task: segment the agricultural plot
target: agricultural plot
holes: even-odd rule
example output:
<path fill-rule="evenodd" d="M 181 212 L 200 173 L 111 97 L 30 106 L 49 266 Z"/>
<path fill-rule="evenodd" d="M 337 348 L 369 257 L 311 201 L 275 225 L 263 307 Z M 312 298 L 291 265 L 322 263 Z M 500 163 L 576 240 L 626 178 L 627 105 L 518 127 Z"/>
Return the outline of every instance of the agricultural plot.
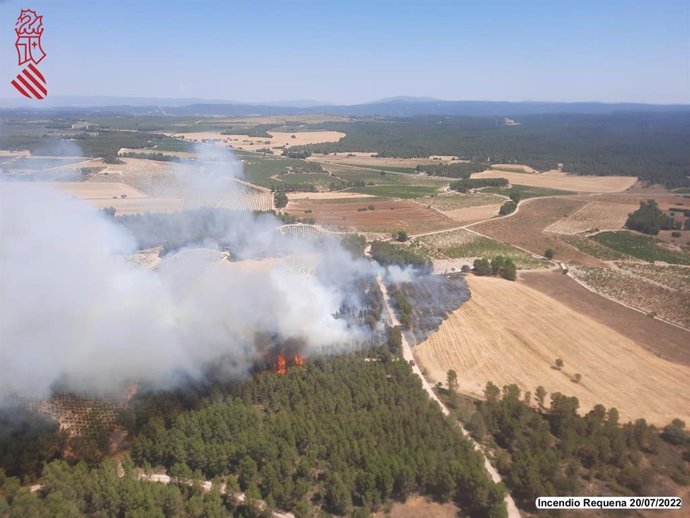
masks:
<path fill-rule="evenodd" d="M 512 195 L 518 195 L 522 201 L 530 198 L 550 196 L 556 196 L 573 195 L 577 193 L 570 191 L 550 188 L 530 186 L 526 185 L 513 184 L 508 187 L 490 187 L 482 188 L 480 192 L 487 193 L 491 193 L 509 197 Z"/>
<path fill-rule="evenodd" d="M 589 176 L 568 174 L 558 171 L 552 171 L 536 174 L 492 170 L 473 174 L 471 178 L 507 178 L 511 184 L 523 185 L 578 192 L 600 192 L 604 193 L 624 191 L 636 183 L 637 177 L 619 176 Z"/>
<path fill-rule="evenodd" d="M 452 192 L 430 197 L 417 199 L 418 202 L 429 206 L 437 210 L 444 212 L 473 207 L 496 204 L 500 204 L 506 200 L 502 197 L 480 192 L 481 193 L 472 193 L 466 194 Z"/>
<path fill-rule="evenodd" d="M 290 203 L 284 212 L 299 218 L 309 217 L 314 219 L 320 225 L 332 225 L 340 227 L 351 227 L 366 232 L 375 232 L 388 233 L 401 229 L 411 233 L 438 230 L 451 227 L 456 224 L 450 219 L 433 210 L 416 203 L 404 200 L 386 201 L 372 201 L 368 199 L 360 203 L 348 201 L 340 203 L 307 202 L 300 200 Z"/>
<path fill-rule="evenodd" d="M 482 397 L 486 382 L 491 381 L 500 387 L 514 382 L 524 391 L 534 392 L 540 384 L 551 394 L 557 392 L 578 397 L 580 410 L 584 414 L 598 403 L 617 408 L 623 421 L 644 418 L 655 424 L 665 425 L 675 418 L 690 419 L 690 367 L 666 360 L 640 346 L 637 342 L 589 316 L 573 310 L 558 300 L 518 282 L 511 282 L 496 278 L 468 276 L 472 298 L 451 314 L 435 334 L 415 348 L 415 356 L 434 381 L 445 383 L 447 370 L 456 369 L 461 391 Z M 555 358 L 562 358 L 565 364 L 561 370 L 554 368 Z M 578 383 L 572 381 L 577 372 L 583 379 Z"/>
<path fill-rule="evenodd" d="M 538 258 L 526 252 L 509 245 L 484 237 L 463 229 L 459 229 L 415 238 L 410 245 L 417 251 L 436 259 L 467 259 L 471 262 L 475 258 L 492 258 L 500 255 L 511 258 L 519 269 L 529 269 L 550 267 L 550 263 L 544 259 Z"/>
<path fill-rule="evenodd" d="M 654 238 L 645 235 L 627 231 L 620 231 L 618 232 L 604 232 L 596 234 L 590 238 L 600 244 L 620 253 L 650 262 L 660 261 L 671 264 L 677 264 L 690 265 L 690 253 L 678 250 L 672 250 L 659 245 L 655 242 Z"/>
<path fill-rule="evenodd" d="M 648 279 L 674 289 L 683 289 L 690 292 L 690 267 L 677 265 L 653 265 L 635 262 L 615 262 L 617 267 L 631 273 Z"/>
<path fill-rule="evenodd" d="M 290 224 L 286 225 L 282 225 L 279 230 L 283 235 L 303 239 L 314 241 L 318 241 L 331 234 L 313 225 L 303 224 Z"/>
<path fill-rule="evenodd" d="M 426 197 L 438 191 L 436 187 L 431 186 L 409 185 L 378 185 L 376 186 L 355 187 L 348 189 L 348 192 L 352 192 L 387 198 L 396 198 L 405 199 Z"/>
<path fill-rule="evenodd" d="M 667 287 L 624 271 L 609 268 L 580 266 L 573 270 L 573 275 L 596 291 L 649 314 L 690 329 L 690 292 L 683 290 L 678 290 Z"/>
<path fill-rule="evenodd" d="M 517 213 L 511 216 L 474 224 L 471 228 L 482 234 L 506 243 L 512 244 L 528 250 L 538 255 L 542 254 L 550 247 L 555 253 L 555 259 L 562 261 L 575 261 L 586 264 L 600 264 L 597 260 L 566 243 L 556 234 L 544 232 L 545 228 L 583 206 L 587 202 L 568 197 L 558 198 L 534 198 L 521 202 Z"/>
<path fill-rule="evenodd" d="M 623 204 L 603 203 L 594 201 L 585 205 L 568 216 L 557 221 L 546 227 L 545 231 L 560 234 L 565 234 L 569 235 L 606 230 L 619 230 L 623 228 L 630 213 L 636 210 L 637 206 Z"/>
<path fill-rule="evenodd" d="M 273 209 L 273 202 L 271 194 L 269 193 L 249 188 L 242 188 L 235 191 L 222 193 L 220 196 L 214 196 L 195 198 L 183 198 L 182 210 L 191 210 L 203 208 L 221 208 L 237 210 L 260 211 L 268 211 Z"/>

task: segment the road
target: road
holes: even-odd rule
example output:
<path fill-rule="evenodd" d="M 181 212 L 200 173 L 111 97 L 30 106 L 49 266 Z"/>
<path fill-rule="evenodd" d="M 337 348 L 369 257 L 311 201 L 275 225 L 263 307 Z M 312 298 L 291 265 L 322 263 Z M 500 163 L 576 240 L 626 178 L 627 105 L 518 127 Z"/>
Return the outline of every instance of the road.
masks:
<path fill-rule="evenodd" d="M 483 455 L 485 468 L 489 474 L 493 482 L 498 483 L 502 483 L 502 478 L 496 469 L 491 465 L 485 452 L 481 445 L 474 440 L 459 422 L 456 423 L 464 436 L 472 443 L 473 447 Z M 434 391 L 432 386 L 425 378 L 416 362 L 411 366 L 414 373 L 421 381 L 423 388 L 431 399 L 439 404 L 442 412 L 445 416 L 449 416 L 450 412 L 448 409 L 438 397 Z M 387 289 L 380 273 L 377 277 L 377 282 L 382 292 L 386 308 L 390 321 L 393 326 L 401 325 L 391 306 Z M 507 492 L 505 500 L 509 518 L 521 518 L 520 513 L 511 495 Z M 403 357 L 408 363 L 414 359 L 411 347 L 403 332 L 402 337 L 402 347 Z M 367 255 L 369 254 L 370 246 L 366 250 Z"/>

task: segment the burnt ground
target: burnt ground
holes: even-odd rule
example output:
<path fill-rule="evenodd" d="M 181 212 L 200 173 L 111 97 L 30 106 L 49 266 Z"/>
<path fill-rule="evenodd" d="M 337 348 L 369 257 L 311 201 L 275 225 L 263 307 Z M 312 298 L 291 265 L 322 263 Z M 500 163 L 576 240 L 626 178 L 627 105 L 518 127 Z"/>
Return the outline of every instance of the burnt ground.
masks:
<path fill-rule="evenodd" d="M 420 343 L 437 330 L 450 313 L 459 307 L 470 298 L 470 292 L 465 279 L 465 275 L 460 273 L 453 273 L 445 275 L 426 275 L 418 277 L 415 282 L 403 283 L 398 286 L 407 298 L 413 309 L 412 314 L 412 328 L 405 334 L 413 346 Z"/>

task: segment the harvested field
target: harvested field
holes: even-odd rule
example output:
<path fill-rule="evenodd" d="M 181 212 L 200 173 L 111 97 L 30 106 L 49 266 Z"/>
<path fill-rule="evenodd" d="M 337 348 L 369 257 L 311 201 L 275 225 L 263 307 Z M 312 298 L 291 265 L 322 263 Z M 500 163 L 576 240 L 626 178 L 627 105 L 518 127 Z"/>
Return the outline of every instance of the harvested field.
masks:
<path fill-rule="evenodd" d="M 690 329 L 690 292 L 668 287 L 623 270 L 599 267 L 580 266 L 571 271 L 574 276 L 595 290 L 623 303 L 633 307 L 651 315 L 655 315 L 661 318 Z"/>
<path fill-rule="evenodd" d="M 511 258 L 519 269 L 541 268 L 551 266 L 548 261 L 538 258 L 524 251 L 508 245 L 463 229 L 458 229 L 445 232 L 441 232 L 418 237 L 411 242 L 410 246 L 417 251 L 436 259 L 465 259 L 471 264 L 474 259 L 483 257 L 492 258 L 499 255 Z"/>
<path fill-rule="evenodd" d="M 568 216 L 557 221 L 547 227 L 544 231 L 562 234 L 574 234 L 604 230 L 619 230 L 623 228 L 630 213 L 636 210 L 637 206 L 626 204 L 603 203 L 594 201 L 585 205 Z"/>
<path fill-rule="evenodd" d="M 440 211 L 446 212 L 473 207 L 501 204 L 505 201 L 505 198 L 491 194 L 479 193 L 464 194 L 460 193 L 451 192 L 418 199 L 418 202 L 432 207 Z"/>
<path fill-rule="evenodd" d="M 577 312 L 582 313 L 645 347 L 654 354 L 668 360 L 690 366 L 690 333 L 686 331 L 658 320 L 649 318 L 638 312 L 599 295 L 583 287 L 569 276 L 553 271 L 536 270 L 529 272 L 522 272 L 520 278 L 525 284 L 555 299 Z"/>
<path fill-rule="evenodd" d="M 114 207 L 117 215 L 124 215 L 151 212 L 173 212 L 182 210 L 184 201 L 180 198 L 143 198 L 119 199 L 95 199 L 89 200 L 95 207 L 99 208 Z"/>
<path fill-rule="evenodd" d="M 465 224 L 481 221 L 492 218 L 498 215 L 500 208 L 502 204 L 497 204 L 493 205 L 486 205 L 466 208 L 449 211 L 444 213 L 458 223 Z"/>
<path fill-rule="evenodd" d="M 528 286 L 495 278 L 470 276 L 468 280 L 473 297 L 452 314 L 430 338 L 415 348 L 415 356 L 434 381 L 445 382 L 448 369 L 457 370 L 461 391 L 481 397 L 486 383 L 491 381 L 499 386 L 515 383 L 523 390 L 533 391 L 541 384 L 550 393 L 558 392 L 578 397 L 583 413 L 599 403 L 619 410 L 622 420 L 644 418 L 654 424 L 663 425 L 678 417 L 687 421 L 690 417 L 690 367 L 670 362 L 651 353 L 634 341 L 595 320 Z M 556 358 L 563 358 L 565 365 L 561 371 L 553 367 Z M 577 372 L 583 376 L 580 384 L 570 381 Z"/>
<path fill-rule="evenodd" d="M 124 196 L 128 199 L 133 199 L 146 198 L 147 195 L 129 185 L 119 182 L 46 182 L 45 184 L 71 193 L 80 198 L 90 200 L 111 200 Z"/>
<path fill-rule="evenodd" d="M 579 192 L 590 192 L 603 193 L 624 191 L 636 183 L 637 177 L 617 176 L 586 176 L 576 175 L 555 171 L 535 174 L 490 170 L 484 172 L 472 174 L 472 178 L 507 178 L 511 184 L 517 184 Z"/>
<path fill-rule="evenodd" d="M 396 200 L 394 201 L 375 201 L 358 203 L 354 202 L 334 203 L 313 203 L 301 201 L 291 202 L 285 210 L 286 213 L 299 218 L 309 217 L 314 219 L 318 224 L 353 227 L 359 230 L 373 232 L 391 232 L 397 229 L 402 229 L 412 233 L 449 228 L 457 224 L 452 220 L 442 215 L 437 212 L 410 201 Z M 368 209 L 373 206 L 373 210 Z"/>
<path fill-rule="evenodd" d="M 172 137 L 198 142 L 209 141 L 222 143 L 233 148 L 248 151 L 255 151 L 265 148 L 277 150 L 278 148 L 321 143 L 336 142 L 345 137 L 345 133 L 334 131 L 310 131 L 288 132 L 268 131 L 269 137 L 253 137 L 241 134 L 230 134 L 224 135 L 217 131 L 206 131 L 195 133 L 181 133 L 173 134 Z"/>
<path fill-rule="evenodd" d="M 548 247 L 555 251 L 555 259 L 561 261 L 575 261 L 585 264 L 600 264 L 600 262 L 561 240 L 555 234 L 543 232 L 545 228 L 562 218 L 566 217 L 576 210 L 582 207 L 586 202 L 570 198 L 560 197 L 556 198 L 533 198 L 520 203 L 518 212 L 510 216 L 472 225 L 471 229 L 489 237 L 524 248 L 538 255 L 543 254 Z"/>
<path fill-rule="evenodd" d="M 535 174 L 538 172 L 531 167 L 527 165 L 517 164 L 492 164 L 490 167 L 491 170 L 531 174 Z"/>

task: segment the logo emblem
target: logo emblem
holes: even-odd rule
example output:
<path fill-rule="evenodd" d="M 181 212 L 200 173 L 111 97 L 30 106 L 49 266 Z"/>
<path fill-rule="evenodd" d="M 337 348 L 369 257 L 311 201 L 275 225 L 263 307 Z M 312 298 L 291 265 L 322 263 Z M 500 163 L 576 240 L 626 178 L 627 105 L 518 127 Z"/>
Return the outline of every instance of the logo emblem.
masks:
<path fill-rule="evenodd" d="M 12 86 L 21 94 L 27 98 L 40 100 L 46 97 L 48 93 L 46 79 L 36 66 L 47 56 L 42 46 L 41 39 L 44 31 L 43 24 L 43 16 L 38 15 L 36 11 L 29 9 L 22 9 L 15 25 L 15 31 L 17 38 L 15 43 L 18 59 L 18 67 L 27 64 L 11 82 Z"/>

